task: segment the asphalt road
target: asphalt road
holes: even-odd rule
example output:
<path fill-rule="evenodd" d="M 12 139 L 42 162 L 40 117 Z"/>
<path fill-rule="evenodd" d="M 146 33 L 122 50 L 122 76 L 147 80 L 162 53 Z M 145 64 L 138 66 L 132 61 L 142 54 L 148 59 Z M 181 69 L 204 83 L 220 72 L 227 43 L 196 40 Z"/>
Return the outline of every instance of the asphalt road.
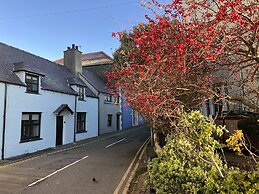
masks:
<path fill-rule="evenodd" d="M 76 148 L 63 150 L 58 150 L 57 153 L 41 155 L 24 161 L 1 167 L 0 168 L 0 194 L 8 194 L 12 193 L 27 194 L 112 194 L 118 185 L 138 150 L 150 134 L 148 128 L 144 127 L 139 127 L 138 129 L 128 130 L 117 135 L 110 137 L 104 138 L 83 144 L 77 145 Z"/>

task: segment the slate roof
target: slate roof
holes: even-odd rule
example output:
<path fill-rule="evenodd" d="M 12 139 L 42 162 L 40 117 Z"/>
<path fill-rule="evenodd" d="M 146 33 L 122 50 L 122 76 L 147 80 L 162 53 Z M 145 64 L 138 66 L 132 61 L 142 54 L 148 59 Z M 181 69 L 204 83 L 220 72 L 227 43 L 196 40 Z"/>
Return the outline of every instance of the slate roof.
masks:
<path fill-rule="evenodd" d="M 102 51 L 97 51 L 99 52 L 94 52 L 90 53 L 82 54 L 82 64 L 83 66 L 98 65 L 107 64 L 111 64 L 113 63 L 113 59 L 105 53 Z M 61 59 L 55 60 L 54 62 L 61 64 L 63 64 L 63 58 Z"/>
<path fill-rule="evenodd" d="M 72 110 L 68 105 L 69 104 L 61 104 L 53 113 L 57 115 L 59 115 L 64 111 L 66 110 L 70 112 L 70 114 L 74 115 L 73 114 L 74 112 Z"/>
<path fill-rule="evenodd" d="M 113 63 L 113 59 L 105 53 L 102 51 L 98 51 L 100 52 L 97 52 L 82 54 L 82 66 L 83 64 L 82 71 L 83 76 L 98 92 L 109 93 L 107 87 L 106 88 L 107 81 L 106 77 L 102 74 L 106 71 L 110 71 L 111 69 L 111 64 Z M 55 62 L 63 65 L 63 59 L 57 59 L 59 60 L 55 60 Z"/>
<path fill-rule="evenodd" d="M 37 56 L 25 51 L 7 45 L 0 42 L 0 82 L 3 82 L 12 84 L 25 86 L 25 85 L 14 72 L 19 71 L 23 71 L 30 72 L 42 75 L 41 88 L 45 90 L 53 91 L 63 93 L 75 95 L 78 94 L 68 85 L 68 80 L 74 79 L 73 83 L 80 83 L 80 85 L 86 85 L 78 78 L 76 78 L 74 74 L 65 67 L 57 64 L 41 57 Z M 92 91 L 88 87 L 86 90 L 86 94 L 91 97 L 96 97 Z"/>
<path fill-rule="evenodd" d="M 83 67 L 82 72 L 84 78 L 99 92 L 105 93 L 109 93 L 106 87 L 106 83 L 101 77 L 90 71 L 86 68 Z"/>
<path fill-rule="evenodd" d="M 113 63 L 113 59 L 105 53 L 102 51 L 98 51 L 100 52 L 87 53 L 82 55 L 82 64 L 83 66 L 96 65 L 109 64 Z"/>

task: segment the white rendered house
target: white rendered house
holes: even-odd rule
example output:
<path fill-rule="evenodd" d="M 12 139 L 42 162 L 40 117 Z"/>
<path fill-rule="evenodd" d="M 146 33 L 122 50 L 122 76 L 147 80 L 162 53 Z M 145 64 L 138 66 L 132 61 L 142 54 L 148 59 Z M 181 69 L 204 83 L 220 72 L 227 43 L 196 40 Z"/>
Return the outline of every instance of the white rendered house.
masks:
<path fill-rule="evenodd" d="M 8 158 L 49 148 L 64 144 L 70 143 L 98 135 L 98 98 L 69 67 L 62 66 L 50 61 L 13 47 L 0 43 L 0 137 L 1 159 Z M 74 58 L 73 54 L 79 52 L 74 46 L 67 57 Z M 75 63 L 70 65 L 77 68 Z"/>

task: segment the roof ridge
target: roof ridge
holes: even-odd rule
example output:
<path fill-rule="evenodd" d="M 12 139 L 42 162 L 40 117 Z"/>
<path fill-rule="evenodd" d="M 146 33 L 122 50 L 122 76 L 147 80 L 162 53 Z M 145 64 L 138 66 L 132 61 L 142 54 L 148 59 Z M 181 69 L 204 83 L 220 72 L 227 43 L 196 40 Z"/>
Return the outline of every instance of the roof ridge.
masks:
<path fill-rule="evenodd" d="M 52 63 L 55 64 L 59 65 L 60 66 L 58 63 L 55 63 L 55 62 L 45 58 L 41 56 L 39 56 L 30 52 L 24 50 L 19 48 L 17 48 L 11 45 L 8 45 L 2 42 L 0 42 L 0 44 L 4 45 L 5 46 L 12 47 L 10 48 L 16 49 L 22 52 L 32 55 L 34 57 L 42 59 Z"/>
<path fill-rule="evenodd" d="M 103 51 L 102 50 L 100 51 L 93 52 L 85 53 L 81 54 L 84 56 L 88 54 L 102 53 L 103 54 L 108 58 L 112 60 L 114 59 Z"/>

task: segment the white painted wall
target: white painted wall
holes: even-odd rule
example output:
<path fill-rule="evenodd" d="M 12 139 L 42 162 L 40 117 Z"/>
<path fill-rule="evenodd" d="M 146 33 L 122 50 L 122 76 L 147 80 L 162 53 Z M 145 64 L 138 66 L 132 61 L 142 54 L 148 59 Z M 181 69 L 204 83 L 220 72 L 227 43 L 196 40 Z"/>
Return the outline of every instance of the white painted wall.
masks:
<path fill-rule="evenodd" d="M 87 131 L 83 133 L 77 133 L 76 136 L 76 141 L 92 137 L 94 137 L 98 136 L 98 98 L 86 98 L 85 101 L 77 101 L 77 112 L 86 112 L 86 129 Z"/>
<path fill-rule="evenodd" d="M 75 97 L 74 95 L 63 94 L 44 90 L 40 90 L 40 94 L 34 94 L 26 93 L 26 88 L 21 86 L 11 85 L 8 84 L 7 101 L 5 145 L 5 158 L 7 158 L 37 151 L 56 146 L 56 116 L 53 112 L 62 104 L 68 104 L 74 113 L 72 116 L 68 111 L 63 111 L 61 115 L 63 118 L 63 144 L 67 144 L 74 141 Z M 87 133 L 76 134 L 76 140 L 78 141 L 86 138 L 93 137 L 98 135 L 98 98 L 89 98 L 87 97 L 85 101 L 77 101 L 77 112 L 87 112 Z M 22 112 L 41 112 L 40 136 L 41 140 L 21 143 L 21 122 Z M 2 146 L 3 116 L 4 92 L 4 84 L 0 82 L 0 136 L 0 146 Z"/>
<path fill-rule="evenodd" d="M 55 146 L 56 142 L 56 115 L 52 113 L 62 104 L 67 104 L 74 112 L 74 96 L 47 91 L 41 90 L 41 94 L 32 94 L 24 92 L 27 88 L 13 85 L 8 85 L 7 102 L 6 124 L 5 147 L 5 156 L 6 158 L 27 153 L 33 152 Z M 20 143 L 21 135 L 21 122 L 22 112 L 41 112 L 41 123 L 40 136 L 42 140 Z M 73 142 L 74 116 L 69 113 L 64 115 L 63 142 L 65 144 Z"/>

